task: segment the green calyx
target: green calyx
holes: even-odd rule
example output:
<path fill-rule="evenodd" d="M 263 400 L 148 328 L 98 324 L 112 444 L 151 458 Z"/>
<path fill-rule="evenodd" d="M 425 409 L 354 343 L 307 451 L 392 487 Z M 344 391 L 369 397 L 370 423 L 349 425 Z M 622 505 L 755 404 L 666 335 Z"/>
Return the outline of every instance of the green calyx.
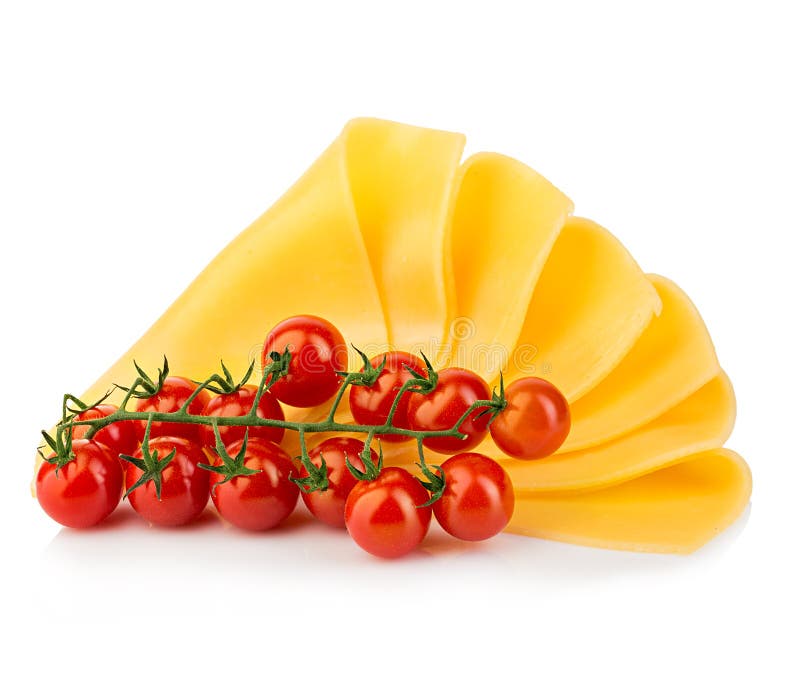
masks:
<path fill-rule="evenodd" d="M 412 378 L 403 386 L 408 390 L 422 394 L 428 394 L 434 390 L 438 383 L 438 374 L 433 367 L 431 363 L 424 353 L 420 352 L 420 355 L 426 366 L 426 370 L 424 374 L 420 374 L 419 372 L 407 365 L 404 365 L 407 371 L 411 374 Z"/>
<path fill-rule="evenodd" d="M 154 482 L 157 500 L 161 500 L 162 478 L 163 471 L 177 454 L 175 448 L 162 459 L 159 456 L 158 451 L 152 451 L 149 445 L 152 420 L 152 413 L 147 424 L 141 448 L 142 458 L 138 458 L 123 454 L 118 455 L 121 459 L 132 464 L 142 471 L 142 476 L 125 492 L 123 499 L 128 497 L 135 490 L 151 481 Z"/>
<path fill-rule="evenodd" d="M 428 507 L 440 499 L 444 492 L 446 485 L 446 481 L 444 473 L 440 465 L 432 465 L 432 468 L 436 470 L 435 474 L 425 460 L 422 439 L 418 438 L 417 445 L 419 460 L 416 464 L 420 469 L 427 480 L 425 481 L 418 479 L 421 485 L 432 494 L 429 500 L 417 506 L 417 508 Z"/>
<path fill-rule="evenodd" d="M 242 388 L 250 379 L 253 373 L 255 365 L 255 361 L 251 360 L 249 367 L 242 378 L 239 382 L 235 382 L 231 373 L 221 359 L 220 364 L 222 370 L 222 374 L 213 374 L 210 378 L 205 381 L 192 381 L 197 385 L 215 394 L 222 395 L 233 394 Z"/>
<path fill-rule="evenodd" d="M 336 371 L 338 375 L 344 378 L 343 384 L 357 386 L 370 387 L 374 385 L 377 381 L 384 369 L 386 364 L 386 355 L 384 355 L 381 362 L 377 367 L 373 366 L 370 360 L 365 353 L 353 345 L 351 345 L 362 360 L 362 369 L 357 372 Z"/>
<path fill-rule="evenodd" d="M 329 489 L 328 467 L 324 455 L 320 454 L 320 466 L 318 467 L 306 456 L 301 455 L 297 457 L 303 463 L 308 475 L 304 477 L 290 477 L 290 480 L 296 484 L 300 490 L 306 493 L 316 492 L 314 491 L 324 492 Z"/>
<path fill-rule="evenodd" d="M 430 506 L 439 500 L 442 496 L 446 487 L 446 481 L 444 473 L 440 465 L 432 465 L 429 467 L 425 462 L 418 462 L 417 465 L 429 481 L 420 480 L 421 485 L 431 493 L 431 498 L 423 504 L 417 506 L 418 508 Z M 431 470 L 431 467 L 436 470 L 436 474 Z"/>
<path fill-rule="evenodd" d="M 348 457 L 345 454 L 345 465 L 353 476 L 360 481 L 371 481 L 377 479 L 383 468 L 383 453 L 381 443 L 378 444 L 378 462 L 373 462 L 371 455 L 371 447 L 372 434 L 370 434 L 359 457 L 365 467 L 364 471 L 359 470 L 350 462 Z"/>
<path fill-rule="evenodd" d="M 72 448 L 72 436 L 71 427 L 68 425 L 63 427 L 59 426 L 54 437 L 42 429 L 41 433 L 46 443 L 37 447 L 37 452 L 42 459 L 50 464 L 55 465 L 56 476 L 59 470 L 74 459 L 75 455 Z M 41 451 L 47 447 L 53 452 L 52 456 L 47 456 Z"/>
<path fill-rule="evenodd" d="M 274 382 L 288 374 L 291 360 L 291 354 L 287 345 L 283 352 L 271 351 L 268 355 L 270 363 L 266 365 L 262 374 L 261 386 L 265 386 L 268 389 Z"/>
<path fill-rule="evenodd" d="M 215 450 L 222 463 L 218 465 L 213 465 L 198 463 L 198 467 L 222 476 L 221 480 L 215 482 L 211 488 L 212 496 L 218 485 L 226 483 L 239 476 L 245 476 L 259 473 L 259 471 L 245 466 L 249 433 L 246 428 L 240 451 L 233 457 L 228 453 L 220 435 L 218 425 L 214 422 L 213 427 L 216 441 Z"/>
<path fill-rule="evenodd" d="M 484 404 L 484 408 L 477 414 L 475 418 L 480 418 L 488 414 L 490 417 L 487 422 L 487 426 L 491 424 L 500 413 L 507 407 L 508 403 L 505 393 L 504 382 L 503 376 L 501 371 L 499 383 L 499 391 L 496 389 L 492 391 L 492 398 L 488 403 Z"/>
<path fill-rule="evenodd" d="M 168 357 L 164 356 L 162 368 L 158 369 L 156 378 L 155 380 L 134 361 L 134 366 L 139 376 L 130 388 L 119 386 L 119 388 L 127 393 L 126 399 L 131 397 L 140 398 L 146 398 L 154 396 L 160 392 L 169 373 Z"/>

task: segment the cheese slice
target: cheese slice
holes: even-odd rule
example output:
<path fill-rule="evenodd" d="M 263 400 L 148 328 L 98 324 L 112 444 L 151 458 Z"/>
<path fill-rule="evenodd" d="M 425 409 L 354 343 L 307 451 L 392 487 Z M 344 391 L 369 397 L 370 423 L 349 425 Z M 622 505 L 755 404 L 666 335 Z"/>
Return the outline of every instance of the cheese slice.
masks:
<path fill-rule="evenodd" d="M 727 449 L 717 449 L 686 457 L 668 467 L 612 487 L 590 492 L 547 494 L 517 498 L 513 516 L 507 532 L 589 546 L 633 551 L 688 554 L 694 551 L 732 524 L 747 506 L 752 488 L 751 474 L 747 465 L 739 455 Z"/>
<path fill-rule="evenodd" d="M 450 324 L 447 346 L 451 364 L 471 369 L 488 380 L 494 380 L 506 365 L 520 332 L 533 290 L 559 232 L 573 207 L 571 201 L 542 176 L 516 160 L 495 153 L 480 153 L 467 160 L 463 166 L 455 200 L 450 238 L 455 285 L 456 317 Z"/>
<path fill-rule="evenodd" d="M 357 340 L 371 353 L 391 348 L 412 351 L 423 350 L 430 354 L 432 343 L 442 341 L 452 302 L 452 274 L 445 270 L 445 229 L 453 187 L 465 141 L 463 135 L 370 119 L 359 119 L 351 122 L 341 135 L 347 150 L 347 168 L 358 220 L 385 312 L 389 339 L 378 341 Z"/>
<path fill-rule="evenodd" d="M 627 434 L 606 443 L 569 453 L 532 461 L 498 458 L 511 477 L 516 491 L 520 493 L 592 489 L 626 481 L 674 462 L 687 455 L 721 447 L 732 432 L 736 411 L 734 393 L 728 377 L 721 373 L 698 391 L 653 421 Z"/>
<path fill-rule="evenodd" d="M 651 421 L 690 395 L 718 374 L 720 368 L 710 336 L 700 315 L 688 297 L 677 285 L 663 277 L 651 275 L 650 279 L 657 290 L 662 303 L 661 314 L 652 320 L 635 345 L 614 370 L 592 390 L 571 405 L 572 429 L 560 452 L 568 452 L 605 442 Z"/>
<path fill-rule="evenodd" d="M 520 336 L 507 370 L 507 382 L 522 376 L 534 375 L 552 381 L 571 402 L 584 395 L 608 375 L 633 346 L 661 305 L 656 290 L 624 247 L 605 229 L 591 221 L 579 218 L 569 218 L 560 233 L 533 293 Z M 500 283 L 504 278 L 498 273 L 496 280 Z"/>

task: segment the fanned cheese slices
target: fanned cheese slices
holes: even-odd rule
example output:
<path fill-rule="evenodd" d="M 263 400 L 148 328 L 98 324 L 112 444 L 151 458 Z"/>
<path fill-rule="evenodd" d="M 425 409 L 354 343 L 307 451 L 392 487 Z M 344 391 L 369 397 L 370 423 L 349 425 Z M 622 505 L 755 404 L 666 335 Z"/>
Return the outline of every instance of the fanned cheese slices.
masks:
<path fill-rule="evenodd" d="M 153 370 L 166 354 L 175 373 L 202 380 L 224 360 L 233 371 L 243 370 L 258 354 L 266 332 L 278 321 L 299 313 L 314 313 L 334 322 L 348 341 L 372 354 L 391 348 L 426 352 L 438 366 L 457 365 L 473 369 L 495 385 L 502 370 L 507 381 L 532 374 L 554 382 L 570 400 L 574 425 L 565 444 L 554 457 L 528 462 L 503 457 L 489 438 L 478 450 L 498 459 L 511 475 L 518 498 L 510 532 L 594 546 L 652 552 L 692 552 L 732 523 L 748 504 L 752 483 L 746 462 L 723 446 L 732 428 L 736 408 L 731 384 L 720 367 L 703 321 L 685 294 L 666 278 L 645 274 L 611 233 L 589 220 L 572 217 L 572 201 L 540 175 L 512 158 L 485 152 L 461 162 L 464 136 L 373 119 L 353 120 L 289 192 L 223 250 L 137 343 L 81 397 L 89 401 L 131 378 L 132 359 Z M 386 462 L 411 466 L 417 458 L 413 444 L 386 446 Z M 286 408 L 289 420 L 318 419 L 328 410 L 325 405 L 310 410 Z M 299 257 L 311 270 L 297 271 Z M 224 299 L 216 285 L 226 282 Z M 339 417 L 348 420 L 346 404 Z M 444 458 L 431 453 L 432 464 Z"/>

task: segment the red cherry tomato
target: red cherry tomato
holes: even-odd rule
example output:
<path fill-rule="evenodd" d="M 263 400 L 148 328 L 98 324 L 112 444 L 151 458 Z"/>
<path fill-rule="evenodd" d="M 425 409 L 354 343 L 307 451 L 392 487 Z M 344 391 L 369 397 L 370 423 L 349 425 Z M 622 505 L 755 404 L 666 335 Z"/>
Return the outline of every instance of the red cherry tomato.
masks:
<path fill-rule="evenodd" d="M 452 535 L 463 540 L 474 541 L 488 539 L 503 530 L 511 518 L 514 508 L 514 494 L 510 478 L 503 468 L 491 458 L 477 453 L 461 453 L 450 458 L 441 465 L 445 478 L 445 489 L 440 499 L 433 503 L 433 512 L 442 528 Z"/>
<path fill-rule="evenodd" d="M 209 472 L 198 467 L 198 463 L 203 463 L 207 460 L 200 445 L 184 438 L 163 436 L 149 439 L 150 452 L 157 452 L 160 459 L 164 459 L 175 448 L 176 454 L 162 472 L 161 498 L 157 498 L 155 482 L 150 481 L 134 490 L 128 497 L 133 508 L 147 521 L 158 526 L 181 526 L 194 520 L 202 513 L 208 501 L 209 493 Z M 142 471 L 133 464 L 129 464 L 125 473 L 126 488 L 130 489 L 142 475 Z M 134 457 L 142 458 L 142 448 L 138 449 Z"/>
<path fill-rule="evenodd" d="M 119 462 L 106 447 L 93 440 L 78 439 L 73 442 L 74 459 L 60 468 L 56 475 L 56 465 L 44 461 L 38 471 L 36 481 L 36 495 L 41 506 L 50 517 L 64 526 L 75 528 L 84 528 L 94 526 L 111 514 L 118 504 L 122 495 L 123 473 Z"/>
<path fill-rule="evenodd" d="M 165 379 L 161 390 L 155 395 L 137 400 L 136 410 L 142 412 L 177 412 L 196 389 L 197 385 L 187 378 L 175 376 L 170 376 Z M 172 422 L 153 422 L 150 435 L 151 439 L 158 436 L 180 437 L 195 442 L 199 442 L 199 426 L 195 424 L 184 424 Z M 207 390 L 202 390 L 193 400 L 190 404 L 187 411 L 191 414 L 201 415 L 211 396 Z M 146 421 L 139 422 L 138 439 L 142 440 L 145 432 Z"/>
<path fill-rule="evenodd" d="M 534 377 L 525 377 L 517 380 L 506 388 L 507 406 L 494 420 L 490 426 L 491 435 L 498 448 L 509 456 L 521 459 L 537 459 L 552 455 L 564 442 L 570 431 L 571 421 L 569 404 L 561 392 L 551 383 L 543 379 Z"/>
<path fill-rule="evenodd" d="M 134 421 L 119 421 L 106 426 L 95 434 L 92 439 L 107 447 L 116 458 L 121 454 L 132 454 L 138 446 L 137 425 Z M 92 420 L 107 417 L 119 410 L 113 404 L 100 404 L 83 411 L 77 415 L 76 420 Z M 73 440 L 83 438 L 89 430 L 89 426 L 76 425 L 72 429 Z"/>
<path fill-rule="evenodd" d="M 407 554 L 419 545 L 427 533 L 431 517 L 430 506 L 421 507 L 430 497 L 424 487 L 408 472 L 402 468 L 390 467 L 382 470 L 377 479 L 370 481 L 360 481 L 351 491 L 345 504 L 345 524 L 353 540 L 364 550 L 379 557 L 394 558 Z"/>
<path fill-rule="evenodd" d="M 478 375 L 468 370 L 460 368 L 448 368 L 440 371 L 437 386 L 433 391 L 426 395 L 415 393 L 411 396 L 408 407 L 408 421 L 412 430 L 447 430 L 453 427 L 458 420 L 475 401 L 492 399 L 488 384 Z M 486 435 L 489 415 L 485 414 L 477 418 L 483 410 L 477 409 L 458 429 L 468 437 L 463 440 L 453 437 L 440 437 L 426 438 L 422 443 L 430 449 L 442 453 L 451 453 L 469 450 L 478 445 Z"/>
<path fill-rule="evenodd" d="M 274 443 L 260 439 L 255 439 L 247 443 L 244 466 L 259 473 L 243 476 L 238 476 L 225 483 L 216 483 L 223 480 L 223 476 L 215 473 L 211 475 L 212 499 L 220 515 L 233 525 L 242 529 L 258 531 L 270 529 L 284 521 L 293 511 L 297 502 L 299 488 L 288 478 L 294 473 L 294 466 L 288 454 Z M 242 442 L 238 441 L 226 448 L 226 452 L 233 457 L 241 450 Z M 218 457 L 215 464 L 221 463 Z"/>
<path fill-rule="evenodd" d="M 359 481 L 354 477 L 345 464 L 345 456 L 356 469 L 363 471 L 365 468 L 360 456 L 364 446 L 363 442 L 355 438 L 335 437 L 324 441 L 309 452 L 309 457 L 314 466 L 321 467 L 321 456 L 326 462 L 329 486 L 326 491 L 301 492 L 302 498 L 308 508 L 317 519 L 333 527 L 345 528 L 344 514 L 347 497 L 353 488 Z M 299 477 L 308 477 L 308 470 L 301 464 L 299 471 Z M 374 463 L 378 463 L 378 454 L 371 449 L 371 458 Z"/>
<path fill-rule="evenodd" d="M 330 322 L 318 317 L 302 315 L 287 319 L 277 324 L 267 335 L 262 354 L 262 365 L 266 366 L 269 353 L 273 351 L 281 353 L 288 347 L 292 357 L 287 375 L 278 380 L 270 389 L 276 398 L 285 403 L 297 407 L 312 407 L 327 401 L 337 392 L 342 380 L 336 371 L 345 371 L 347 367 L 347 348 L 341 333 Z"/>
<path fill-rule="evenodd" d="M 220 395 L 213 397 L 204 408 L 202 414 L 206 416 L 228 417 L 243 416 L 249 414 L 256 396 L 257 390 L 256 386 L 246 385 L 233 393 Z M 246 427 L 248 431 L 248 436 L 250 440 L 259 439 L 280 443 L 284 435 L 284 429 L 276 427 L 256 426 L 219 426 L 219 434 L 225 446 L 243 440 Z M 269 391 L 264 391 L 256 411 L 258 418 L 284 420 L 284 414 L 280 404 Z M 200 437 L 203 444 L 212 448 L 216 446 L 216 439 L 212 426 L 200 426 Z"/>
<path fill-rule="evenodd" d="M 422 374 L 427 370 L 423 361 L 407 352 L 397 351 L 387 353 L 385 365 L 374 385 L 369 387 L 359 386 L 352 386 L 349 394 L 350 408 L 356 423 L 364 425 L 380 425 L 386 422 L 390 409 L 397 394 L 404 383 L 412 377 L 406 366 Z M 408 405 L 413 394 L 409 391 L 402 396 L 393 418 L 394 425 L 400 428 L 408 428 Z M 414 440 L 410 437 L 394 434 L 384 434 L 379 436 L 382 440 L 390 442 L 400 442 Z M 383 354 L 371 360 L 372 367 L 377 368 L 383 360 Z"/>

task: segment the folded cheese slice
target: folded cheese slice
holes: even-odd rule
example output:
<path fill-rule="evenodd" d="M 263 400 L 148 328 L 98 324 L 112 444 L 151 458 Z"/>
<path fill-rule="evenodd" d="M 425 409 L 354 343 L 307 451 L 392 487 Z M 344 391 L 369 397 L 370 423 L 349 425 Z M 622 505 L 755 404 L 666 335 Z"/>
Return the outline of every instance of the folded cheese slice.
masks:
<path fill-rule="evenodd" d="M 447 335 L 449 363 L 471 369 L 492 382 L 508 365 L 509 357 L 519 336 L 533 291 L 559 233 L 572 210 L 572 202 L 542 176 L 516 160 L 495 153 L 482 153 L 469 158 L 463 165 L 455 198 L 450 241 L 455 292 L 455 316 Z"/>
<path fill-rule="evenodd" d="M 630 255 L 616 238 L 597 224 L 581 218 L 569 218 L 556 241 L 534 290 L 516 347 L 506 373 L 507 382 L 521 376 L 535 375 L 552 381 L 571 402 L 585 394 L 607 376 L 633 346 L 661 305 L 657 292 Z M 492 299 L 488 290 L 484 298 Z M 513 284 L 513 275 L 506 278 Z"/>
<path fill-rule="evenodd" d="M 513 533 L 583 545 L 633 551 L 687 554 L 696 550 L 732 524 L 747 506 L 753 488 L 749 467 L 739 455 L 727 449 L 714 449 L 695 455 L 687 456 L 665 468 L 614 486 L 589 492 L 571 492 L 520 497 L 516 502 L 514 514 L 507 530 Z"/>
<path fill-rule="evenodd" d="M 658 292 L 662 305 L 661 314 L 652 320 L 630 351 L 613 371 L 593 389 L 571 405 L 572 429 L 560 452 L 569 452 L 605 442 L 651 421 L 694 392 L 718 374 L 720 369 L 712 341 L 700 315 L 685 293 L 675 284 L 663 277 L 651 275 L 650 279 Z"/>
<path fill-rule="evenodd" d="M 405 350 L 423 348 L 430 355 L 430 342 L 443 340 L 453 299 L 452 272 L 445 269 L 445 233 L 454 183 L 465 141 L 463 135 L 440 131 L 368 119 L 359 119 L 349 122 L 342 135 L 346 148 L 346 161 L 351 192 L 362 235 L 385 313 L 388 337 L 385 346 Z M 370 342 L 373 352 L 380 343 Z"/>

